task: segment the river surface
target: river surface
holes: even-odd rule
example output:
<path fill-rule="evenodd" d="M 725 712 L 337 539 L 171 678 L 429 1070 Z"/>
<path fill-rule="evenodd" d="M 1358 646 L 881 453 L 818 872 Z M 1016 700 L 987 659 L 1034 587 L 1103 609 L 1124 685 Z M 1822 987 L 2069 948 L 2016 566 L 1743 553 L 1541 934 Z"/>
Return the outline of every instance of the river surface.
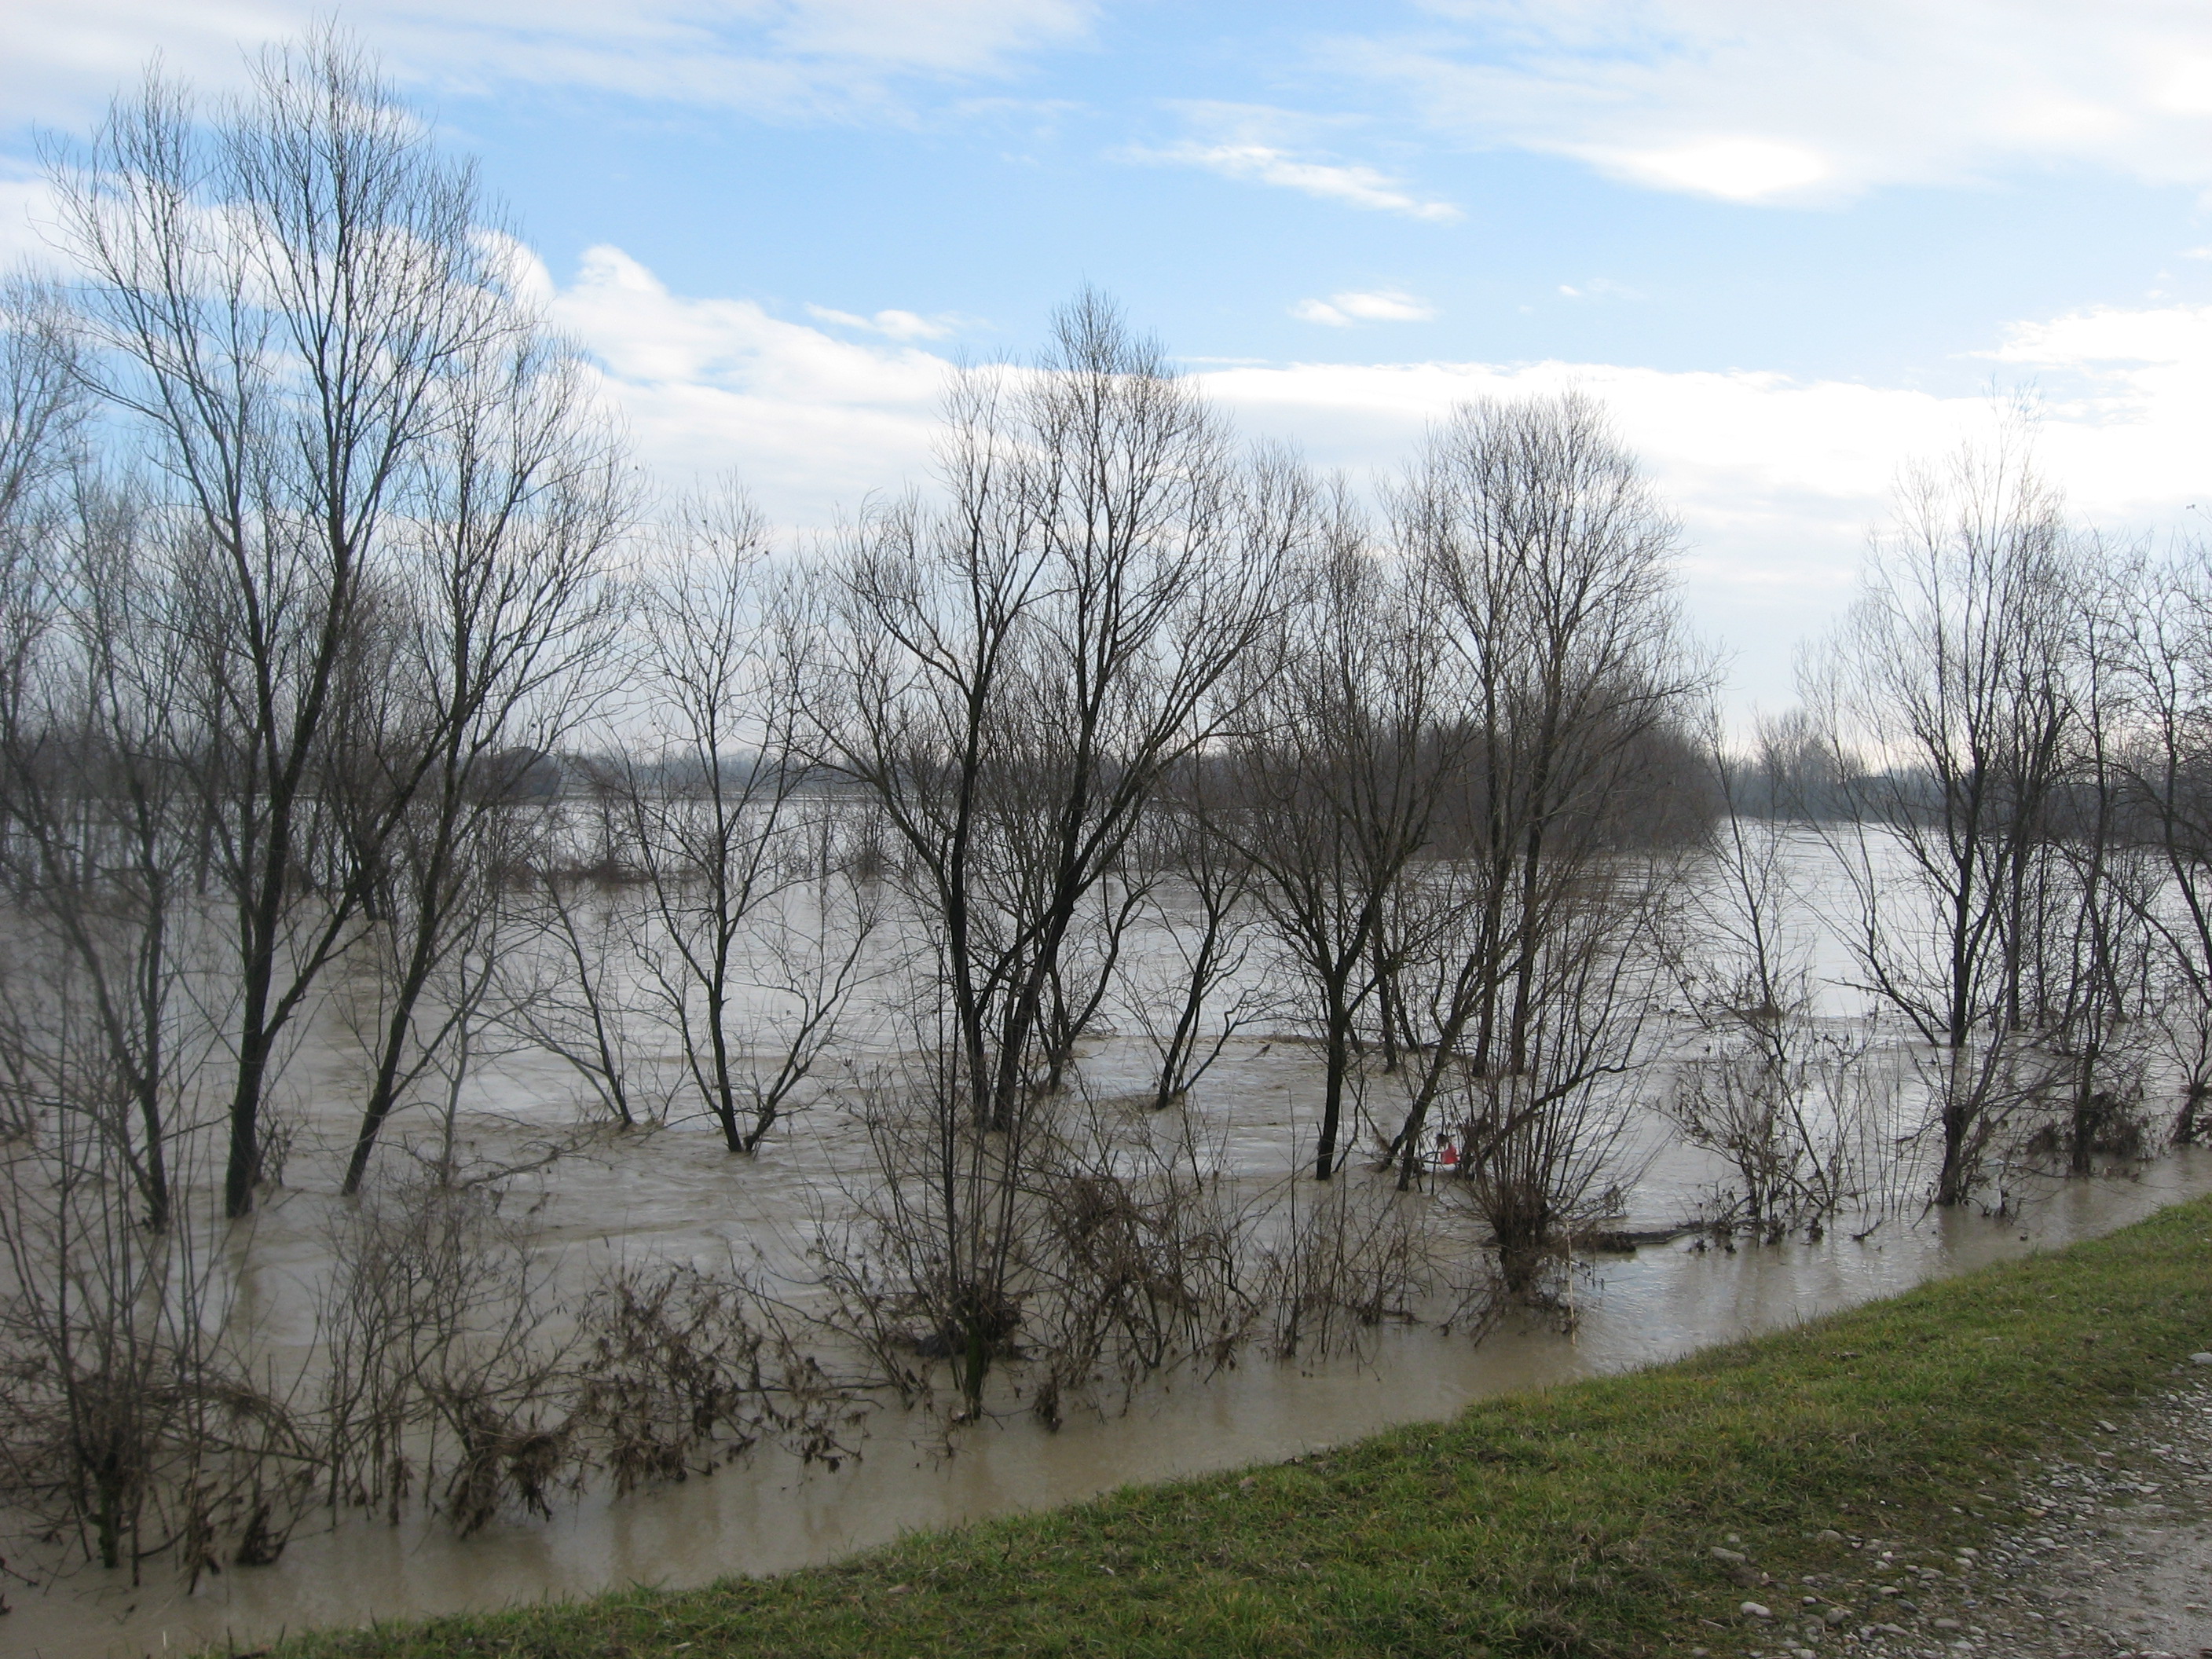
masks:
<path fill-rule="evenodd" d="M 465 1539 L 417 1508 L 395 1526 L 360 1519 L 295 1534 L 276 1564 L 210 1576 L 189 1595 L 170 1559 L 149 1560 L 142 1582 L 10 1547 L 0 1653 L 48 1659 L 123 1659 L 227 1644 L 251 1649 L 285 1631 L 507 1606 L 639 1583 L 677 1587 L 827 1562 L 915 1530 L 1068 1504 L 1121 1486 L 1284 1458 L 1399 1423 L 1447 1419 L 1471 1399 L 1640 1366 L 1899 1291 L 1923 1280 L 2102 1233 L 2212 1188 L 2212 1151 L 2191 1150 L 2069 1182 L 2009 1165 L 1994 1185 L 2004 1211 L 1931 1213 L 1920 1207 L 1922 1147 L 1899 1151 L 1881 1224 L 1833 1227 L 1820 1240 L 1702 1248 L 1690 1237 L 1586 1263 L 1565 1281 L 1572 1313 L 1517 1314 L 1480 1337 L 1431 1324 L 1383 1327 L 1357 1356 L 1283 1363 L 1249 1350 L 1225 1373 L 1162 1378 L 1048 1429 L 1019 1408 L 947 1435 L 941 1420 L 879 1411 L 858 1458 L 833 1472 L 767 1446 L 715 1474 L 621 1498 L 588 1487 L 545 1521 L 503 1520 Z M 681 1261 L 713 1273 L 735 1263 L 800 1285 L 815 1225 L 850 1213 L 853 1192 L 867 1181 L 868 1138 L 853 1103 L 900 1044 L 884 1017 L 859 1024 L 757 1159 L 732 1157 L 709 1125 L 678 1109 L 659 1129 L 623 1132 L 589 1122 L 574 1076 L 542 1052 L 493 1054 L 470 1086 L 451 1151 L 463 1176 L 505 1170 L 501 1214 L 526 1225 L 555 1280 L 572 1292 L 617 1261 Z M 334 1192 L 362 1091 L 343 981 L 291 1068 L 291 1140 L 285 1188 L 222 1244 L 230 1304 L 276 1370 L 315 1364 L 313 1296 L 346 1205 Z M 1190 1157 L 1248 1197 L 1291 1192 L 1309 1156 L 1320 1090 L 1312 1046 L 1281 1024 L 1255 1018 L 1189 1098 Z M 1620 1189 L 1612 1226 L 1664 1231 L 1699 1215 L 1727 1172 L 1673 1134 L 1662 1110 L 1668 1065 L 1638 1073 L 1609 1109 L 1605 1180 Z M 1152 1082 L 1150 1051 L 1126 1020 L 1084 1051 L 1079 1090 L 1092 1110 L 1135 1124 Z M 1802 948 L 1819 1017 L 1849 1042 L 1867 1009 L 1833 933 L 1808 922 Z M 1893 1044 L 1864 1055 L 1866 1075 L 1887 1078 L 1869 1132 L 1892 1146 L 1921 1116 L 1906 1052 Z M 445 1155 L 434 1114 L 394 1121 L 389 1156 Z M 1411 1199 L 1465 1234 L 1455 1200 L 1437 1190 Z M 1808 885 L 1820 885 L 1819 849 L 1800 839 L 1792 854 Z M 1679 1029 L 1662 1045 L 1680 1057 L 1697 1052 L 1696 1033 Z M 1375 1188 L 1379 1179 L 1357 1161 L 1344 1177 Z"/>
<path fill-rule="evenodd" d="M 1820 1242 L 1700 1250 L 1684 1242 L 1604 1260 L 1580 1281 L 1571 1334 L 1555 1318 L 1524 1317 L 1476 1340 L 1423 1327 L 1388 1329 L 1364 1358 L 1308 1365 L 1249 1358 L 1213 1380 L 1153 1386 L 1121 1412 L 1073 1416 L 1055 1433 L 1024 1413 L 963 1432 L 951 1452 L 927 1425 L 878 1419 L 862 1460 L 832 1474 L 769 1451 L 707 1478 L 621 1498 L 587 1493 L 544 1522 L 500 1523 L 459 1540 L 434 1518 L 412 1517 L 396 1527 L 357 1521 L 296 1538 L 273 1567 L 229 1570 L 188 1596 L 160 1560 L 135 1590 L 118 1575 L 83 1567 L 40 1589 L 9 1586 L 15 1611 L 0 1622 L 0 1649 L 41 1659 L 125 1659 L 228 1642 L 252 1647 L 284 1631 L 510 1605 L 640 1583 L 674 1588 L 827 1562 L 915 1530 L 1074 1502 L 1120 1486 L 1283 1458 L 1398 1423 L 1445 1419 L 1475 1397 L 1642 1366 L 1983 1265 L 2110 1231 L 2174 1200 L 2212 1190 L 2212 1152 L 2195 1149 L 2095 1181 L 2031 1182 L 2016 1218 L 1951 1213 L 1881 1229 L 1863 1243 L 1833 1232 Z"/>

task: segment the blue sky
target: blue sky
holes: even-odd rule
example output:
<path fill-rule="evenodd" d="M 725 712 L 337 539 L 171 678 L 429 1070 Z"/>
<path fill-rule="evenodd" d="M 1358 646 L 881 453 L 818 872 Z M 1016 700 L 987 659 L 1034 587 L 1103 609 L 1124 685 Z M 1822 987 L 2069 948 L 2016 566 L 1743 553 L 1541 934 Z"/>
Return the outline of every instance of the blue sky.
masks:
<path fill-rule="evenodd" d="M 1086 280 L 1115 294 L 1248 426 L 1365 477 L 1388 471 L 1455 398 L 1577 381 L 1606 398 L 1683 514 L 1692 618 L 1736 653 L 1741 698 L 1786 703 L 1792 646 L 1847 601 L 1857 554 L 1899 465 L 1986 422 L 1990 388 L 2033 386 L 2045 400 L 2044 457 L 2086 520 L 2123 533 L 2181 524 L 2212 438 L 2212 7 L 2156 0 L 1426 0 L 1425 3 L 1217 5 L 1104 0 L 367 0 L 337 13 L 507 203 L 541 259 L 547 304 L 593 350 L 647 459 L 670 478 L 733 467 L 799 534 L 926 470 L 928 410 L 948 358 L 1029 350 L 1050 307 Z M 149 57 L 210 89 L 237 84 L 243 50 L 297 33 L 319 13 L 287 0 L 6 0 L 8 49 L 0 65 L 0 252 L 39 257 L 33 131 L 81 131 Z"/>

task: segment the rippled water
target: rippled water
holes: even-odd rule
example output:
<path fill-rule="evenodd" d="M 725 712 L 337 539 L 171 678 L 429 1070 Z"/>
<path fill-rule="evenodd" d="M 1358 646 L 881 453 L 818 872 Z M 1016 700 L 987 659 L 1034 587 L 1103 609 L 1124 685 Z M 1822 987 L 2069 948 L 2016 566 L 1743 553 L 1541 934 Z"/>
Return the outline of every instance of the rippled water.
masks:
<path fill-rule="evenodd" d="M 274 1567 L 231 1570 L 187 1598 L 159 1561 L 135 1591 L 117 1576 L 84 1568 L 39 1590 L 11 1589 L 16 1610 L 0 1623 L 0 1648 L 46 1659 L 113 1659 L 225 1641 L 252 1645 L 288 1629 L 501 1606 L 635 1583 L 684 1587 L 732 1573 L 769 1573 L 831 1559 L 911 1530 L 1073 1502 L 1121 1485 L 1273 1459 L 1405 1421 L 1443 1419 L 1480 1395 L 1633 1367 L 1906 1288 L 1916 1282 L 2106 1231 L 2178 1199 L 2212 1190 L 2212 1153 L 2191 1150 L 2116 1178 L 2034 1184 L 2016 1221 L 1951 1213 L 1880 1231 L 1863 1243 L 1842 1236 L 1725 1252 L 1678 1243 L 1602 1261 L 1577 1291 L 1580 1320 L 1571 1337 L 1553 1321 L 1527 1317 L 1476 1340 L 1421 1328 L 1386 1330 L 1365 1359 L 1309 1366 L 1250 1359 L 1211 1382 L 1170 1383 L 1144 1392 L 1124 1413 L 1073 1417 L 1055 1433 L 1024 1413 L 964 1432 L 949 1456 L 923 1424 L 878 1419 L 863 1461 L 833 1474 L 769 1452 L 708 1478 L 619 1499 L 589 1493 L 544 1523 L 498 1524 L 465 1540 L 420 1516 L 394 1527 L 357 1522 L 295 1539 Z M 672 1182 L 659 1204 L 632 1187 L 623 1223 L 666 1237 L 701 1225 L 709 1181 Z"/>
<path fill-rule="evenodd" d="M 2014 1177 L 2015 1215 L 1903 1213 L 1856 1243 L 1841 1230 L 1819 1242 L 1698 1250 L 1686 1240 L 1598 1261 L 1573 1280 L 1577 1319 L 1571 1336 L 1557 1317 L 1520 1316 L 1477 1340 L 1429 1328 L 1389 1328 L 1358 1360 L 1279 1364 L 1253 1356 L 1212 1380 L 1165 1380 L 1110 1413 L 1075 1414 L 1055 1433 L 1024 1412 L 962 1431 L 948 1453 L 940 1428 L 886 1413 L 874 1419 L 861 1461 L 830 1473 L 767 1449 L 714 1476 L 620 1498 L 589 1491 L 545 1522 L 497 1523 L 465 1540 L 418 1514 L 393 1527 L 357 1520 L 296 1537 L 274 1566 L 227 1571 L 187 1597 L 167 1561 L 151 1561 L 136 1589 L 122 1576 L 80 1566 L 37 1589 L 4 1581 L 15 1610 L 0 1621 L 0 1650 L 56 1659 L 123 1659 L 229 1641 L 249 1647 L 289 1629 L 507 1605 L 640 1583 L 674 1587 L 827 1561 L 913 1529 L 1069 1503 L 1120 1485 L 1285 1456 L 1395 1423 L 1443 1419 L 1476 1396 L 1633 1367 L 1906 1288 L 1916 1282 L 2112 1230 L 2177 1199 L 2212 1191 L 2212 1152 L 2191 1151 L 2085 1182 Z M 509 1212 L 529 1208 L 564 1281 L 579 1285 L 611 1260 L 663 1257 L 713 1267 L 736 1256 L 797 1272 L 816 1214 L 835 1212 L 866 1162 L 865 1137 L 832 1080 L 827 1097 L 793 1119 L 757 1162 L 732 1158 L 702 1125 L 599 1138 L 509 1188 Z M 296 1068 L 305 1112 L 289 1190 L 266 1206 L 234 1249 L 240 1305 L 275 1356 L 297 1356 L 312 1339 L 304 1287 L 327 1267 L 332 1158 L 349 1131 L 352 1089 L 341 1040 L 325 1030 Z M 1194 1099 L 1212 1158 L 1232 1182 L 1275 1183 L 1301 1164 L 1317 1095 L 1312 1053 L 1301 1042 L 1242 1037 Z M 486 1075 L 465 1124 L 469 1157 L 512 1160 L 575 1124 L 574 1080 L 544 1059 L 515 1055 Z M 1719 1172 L 1706 1158 L 1668 1140 L 1655 1112 L 1637 1111 L 1623 1164 L 1637 1174 L 1623 1224 L 1661 1228 L 1686 1218 Z M 1146 1086 L 1142 1047 L 1126 1036 L 1094 1044 L 1084 1064 L 1085 1087 L 1107 1100 Z M 1831 940 L 1818 941 L 1825 1012 L 1838 1018 L 1859 1012 Z"/>

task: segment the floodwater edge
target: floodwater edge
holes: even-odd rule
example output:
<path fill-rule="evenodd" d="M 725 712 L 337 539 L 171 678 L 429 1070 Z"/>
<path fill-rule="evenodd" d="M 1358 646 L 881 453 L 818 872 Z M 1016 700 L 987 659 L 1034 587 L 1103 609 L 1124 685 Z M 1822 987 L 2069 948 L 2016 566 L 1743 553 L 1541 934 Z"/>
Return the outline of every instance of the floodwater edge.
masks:
<path fill-rule="evenodd" d="M 2212 1199 L 2177 1203 L 2106 1237 L 1923 1285 L 1899 1296 L 1644 1370 L 1481 1400 L 1449 1424 L 1409 1425 L 1291 1461 L 1121 1491 L 1061 1510 L 916 1535 L 835 1565 L 682 1591 L 626 1590 L 580 1601 L 291 1638 L 268 1650 L 285 1659 L 436 1659 L 487 1653 L 557 1659 L 591 1654 L 1348 1653 L 1435 1651 L 1619 1655 L 1744 1650 L 1775 1637 L 1741 1607 L 1800 1600 L 1745 1581 L 1790 1587 L 1857 1542 L 1967 1547 L 2010 1515 L 2015 1480 L 2071 1427 L 2157 1385 L 2212 1332 Z"/>

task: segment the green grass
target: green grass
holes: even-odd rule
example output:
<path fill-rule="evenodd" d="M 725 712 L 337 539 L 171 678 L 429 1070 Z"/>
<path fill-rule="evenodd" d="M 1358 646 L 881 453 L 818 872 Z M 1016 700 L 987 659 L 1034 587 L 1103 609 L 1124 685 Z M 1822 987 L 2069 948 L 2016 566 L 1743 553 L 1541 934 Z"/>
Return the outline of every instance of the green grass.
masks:
<path fill-rule="evenodd" d="M 1408 1426 L 1304 1461 L 1121 1492 L 1073 1509 L 914 1537 L 836 1566 L 681 1592 L 627 1591 L 577 1602 L 293 1638 L 282 1655 L 580 1659 L 740 1655 L 1644 1655 L 1746 1645 L 1735 1610 L 1746 1594 L 1710 1551 L 1731 1532 L 1775 1577 L 1834 1566 L 1838 1547 L 1811 1537 L 1818 1529 L 1964 1545 L 2005 1514 L 2017 1462 L 2167 1380 L 2179 1357 L 2212 1344 L 2212 1200 L 2179 1205 L 2106 1239 L 1926 1286 L 1905 1296 L 1648 1371 L 1481 1401 L 1450 1425 Z"/>

